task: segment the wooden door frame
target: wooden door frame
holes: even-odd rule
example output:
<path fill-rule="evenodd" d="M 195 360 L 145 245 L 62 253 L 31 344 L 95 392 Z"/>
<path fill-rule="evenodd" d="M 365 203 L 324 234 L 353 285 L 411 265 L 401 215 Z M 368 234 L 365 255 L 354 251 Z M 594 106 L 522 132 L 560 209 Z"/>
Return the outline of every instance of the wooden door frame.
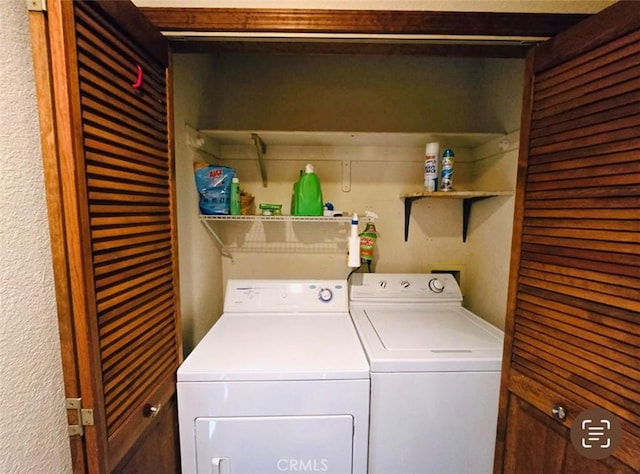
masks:
<path fill-rule="evenodd" d="M 495 474 L 503 473 L 510 398 L 512 391 L 510 378 L 519 280 L 519 276 L 524 220 L 524 210 L 533 101 L 536 74 L 568 60 L 573 57 L 601 46 L 636 29 L 639 15 L 638 4 L 632 0 L 621 0 L 597 15 L 583 21 L 579 28 L 572 28 L 557 35 L 552 39 L 531 50 L 527 56 L 521 121 L 516 190 L 515 194 L 509 286 L 508 290 L 505 327 L 505 338 L 502 369 L 494 470 Z M 558 41 L 572 44 L 572 49 L 562 49 L 555 47 Z M 536 387 L 532 384 L 530 393 L 536 392 Z"/>
<path fill-rule="evenodd" d="M 78 89 L 77 69 L 73 67 L 76 57 L 72 2 L 48 2 L 47 12 L 31 12 L 30 17 L 40 123 L 43 136 L 43 156 L 56 289 L 65 392 L 67 398 L 81 398 L 83 406 L 100 412 L 104 404 L 101 395 L 101 381 L 85 376 L 99 371 L 100 363 L 98 349 L 87 343 L 97 338 L 95 308 L 89 303 L 95 298 L 90 267 L 91 251 L 85 244 L 89 241 L 87 220 L 88 212 L 86 195 L 82 195 L 84 172 L 75 165 L 82 154 L 81 115 L 79 99 L 71 91 Z M 84 436 L 70 436 L 70 442 L 74 472 L 107 472 L 107 458 L 98 454 L 106 452 L 107 444 L 104 423 L 104 413 L 94 413 L 95 424 L 84 428 Z M 79 420 L 69 419 L 74 424 Z"/>
<path fill-rule="evenodd" d="M 43 159 L 59 329 L 63 367 L 65 398 L 81 398 L 83 407 L 94 410 L 94 424 L 83 428 L 83 436 L 69 436 L 73 473 L 93 472 L 106 474 L 123 458 L 119 452 L 118 459 L 110 459 L 105 417 L 102 379 L 94 376 L 101 373 L 100 348 L 91 342 L 98 340 L 95 287 L 93 277 L 88 202 L 85 169 L 77 164 L 83 162 L 84 150 L 78 76 L 74 12 L 74 2 L 63 0 L 48 0 L 46 11 L 35 10 L 29 11 L 29 18 Z M 149 34 L 160 36 L 144 17 L 130 15 L 133 4 L 126 2 L 100 0 L 100 7 L 105 13 L 125 24 L 137 41 L 148 46 L 148 51 L 163 64 L 169 65 L 168 49 L 165 40 L 148 42 Z M 73 412 L 69 412 L 69 424 L 79 424 Z M 177 260 L 174 266 L 174 282 L 178 283 Z M 168 123 L 172 120 L 172 106 L 168 106 Z M 177 255 L 177 240 L 173 238 L 174 255 Z M 181 344 L 178 333 L 176 344 L 181 353 Z M 167 399 L 172 395 L 163 390 Z M 172 199 L 175 214 L 175 195 Z M 168 152 L 173 158 L 173 147 Z M 169 141 L 174 132 L 169 131 Z"/>
<path fill-rule="evenodd" d="M 62 195 L 61 168 L 58 159 L 58 140 L 56 126 L 56 110 L 53 86 L 51 48 L 49 41 L 49 26 L 46 15 L 40 11 L 29 11 L 29 19 L 40 130 L 48 214 L 49 232 L 51 244 L 59 331 L 60 335 L 65 398 L 79 398 L 81 393 L 79 375 L 77 369 L 77 356 L 75 344 L 75 327 L 73 319 L 73 308 L 68 270 L 69 264 L 65 239 L 65 214 Z M 74 474 L 85 472 L 87 468 L 84 452 L 85 447 L 84 438 L 79 436 L 69 437 Z M 69 424 L 78 423 L 77 419 L 68 418 Z"/>
<path fill-rule="evenodd" d="M 103 411 L 101 382 L 80 374 L 96 373 L 100 365 L 98 348 L 86 343 L 97 337 L 92 278 L 90 267 L 91 249 L 82 244 L 88 240 L 86 196 L 76 194 L 77 186 L 84 178 L 84 171 L 76 168 L 77 158 L 83 154 L 80 128 L 80 104 L 70 91 L 77 89 L 78 79 L 75 64 L 75 38 L 72 33 L 73 3 L 58 0 L 48 2 L 46 15 L 42 12 L 30 12 L 30 21 L 48 208 L 63 366 L 65 394 L 70 398 L 82 397 L 83 405 Z M 167 29 L 158 16 L 169 13 L 177 28 L 193 27 L 194 21 L 198 18 L 200 31 L 224 30 L 251 32 L 275 27 L 307 33 L 322 31 L 364 32 L 390 34 L 449 33 L 462 32 L 464 24 L 473 29 L 474 34 L 501 31 L 506 32 L 504 25 L 514 28 L 513 20 L 518 19 L 516 29 L 537 24 L 527 34 L 551 36 L 582 19 L 587 15 L 536 15 L 433 12 L 334 11 L 243 9 L 208 9 L 193 17 L 194 10 L 168 9 L 147 9 L 140 9 L 160 29 Z M 97 413 L 95 426 L 85 428 L 85 436 L 69 438 L 75 472 L 108 472 L 108 459 L 100 454 L 108 452 L 103 413 Z M 124 8 L 120 1 L 104 2 L 108 11 L 117 16 Z M 135 20 L 134 30 L 142 37 L 149 32 L 148 26 Z M 437 54 L 456 54 L 447 48 L 437 50 Z M 50 41 L 51 30 L 59 41 Z M 408 50 L 398 50 L 400 54 L 412 53 Z M 163 54 L 160 47 L 154 54 Z"/>

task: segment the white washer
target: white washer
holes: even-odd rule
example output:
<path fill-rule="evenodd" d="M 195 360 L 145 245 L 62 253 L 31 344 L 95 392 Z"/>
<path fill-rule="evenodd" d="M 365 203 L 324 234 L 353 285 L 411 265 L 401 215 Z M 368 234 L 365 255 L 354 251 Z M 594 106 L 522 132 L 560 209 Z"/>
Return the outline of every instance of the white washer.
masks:
<path fill-rule="evenodd" d="M 280 474 L 284 472 L 322 472 L 338 474 L 366 474 L 370 383 L 368 364 L 348 311 L 348 289 L 346 281 L 228 280 L 223 315 L 177 370 L 177 390 L 180 437 L 183 473 L 232 474 Z"/>
<path fill-rule="evenodd" d="M 450 274 L 356 274 L 351 285 L 350 311 L 370 363 L 371 377 L 370 433 L 369 448 L 369 474 L 487 474 L 492 472 L 497 420 L 498 398 L 504 333 L 462 307 L 462 295 L 455 279 Z"/>

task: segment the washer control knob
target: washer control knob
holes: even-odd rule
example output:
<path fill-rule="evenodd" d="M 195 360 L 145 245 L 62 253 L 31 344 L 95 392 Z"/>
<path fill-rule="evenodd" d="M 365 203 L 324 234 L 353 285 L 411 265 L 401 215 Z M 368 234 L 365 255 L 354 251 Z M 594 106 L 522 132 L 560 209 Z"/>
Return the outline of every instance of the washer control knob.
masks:
<path fill-rule="evenodd" d="M 402 282 L 401 280 L 400 286 L 403 288 L 409 288 L 411 284 L 409 281 L 405 280 L 403 280 Z"/>
<path fill-rule="evenodd" d="M 441 293 L 443 292 L 445 287 L 443 282 L 437 278 L 433 278 L 429 281 L 428 285 L 430 290 L 436 293 Z"/>
<path fill-rule="evenodd" d="M 327 288 L 321 288 L 318 294 L 318 296 L 319 300 L 323 302 L 327 302 L 331 301 L 333 297 L 333 293 L 331 289 Z"/>

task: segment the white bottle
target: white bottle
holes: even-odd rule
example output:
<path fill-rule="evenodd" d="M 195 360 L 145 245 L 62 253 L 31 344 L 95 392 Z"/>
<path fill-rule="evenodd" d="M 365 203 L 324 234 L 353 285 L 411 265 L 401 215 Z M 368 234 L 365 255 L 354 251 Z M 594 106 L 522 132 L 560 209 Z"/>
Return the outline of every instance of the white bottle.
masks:
<path fill-rule="evenodd" d="M 438 190 L 438 169 L 439 147 L 439 143 L 434 143 L 426 144 L 424 168 L 424 185 L 425 191 L 433 192 Z"/>
<path fill-rule="evenodd" d="M 350 236 L 348 242 L 348 259 L 347 263 L 349 267 L 354 268 L 360 267 L 360 239 L 358 231 L 358 217 L 355 212 L 352 217 L 351 224 L 351 231 Z"/>

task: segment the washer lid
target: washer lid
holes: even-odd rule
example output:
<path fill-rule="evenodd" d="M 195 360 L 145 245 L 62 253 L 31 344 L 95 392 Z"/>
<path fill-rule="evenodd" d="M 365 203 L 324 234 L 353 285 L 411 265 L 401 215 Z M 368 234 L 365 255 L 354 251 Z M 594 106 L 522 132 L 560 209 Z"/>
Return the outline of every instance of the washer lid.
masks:
<path fill-rule="evenodd" d="M 502 332 L 477 316 L 462 307 L 448 306 L 424 308 L 389 308 L 352 308 L 352 315 L 368 356 L 372 372 L 409 371 L 461 371 L 500 370 L 503 339 Z"/>
<path fill-rule="evenodd" d="M 369 366 L 348 313 L 304 315 L 298 314 L 223 314 L 219 320 L 182 364 L 177 373 L 178 381 L 194 381 L 315 380 L 369 379 Z"/>

